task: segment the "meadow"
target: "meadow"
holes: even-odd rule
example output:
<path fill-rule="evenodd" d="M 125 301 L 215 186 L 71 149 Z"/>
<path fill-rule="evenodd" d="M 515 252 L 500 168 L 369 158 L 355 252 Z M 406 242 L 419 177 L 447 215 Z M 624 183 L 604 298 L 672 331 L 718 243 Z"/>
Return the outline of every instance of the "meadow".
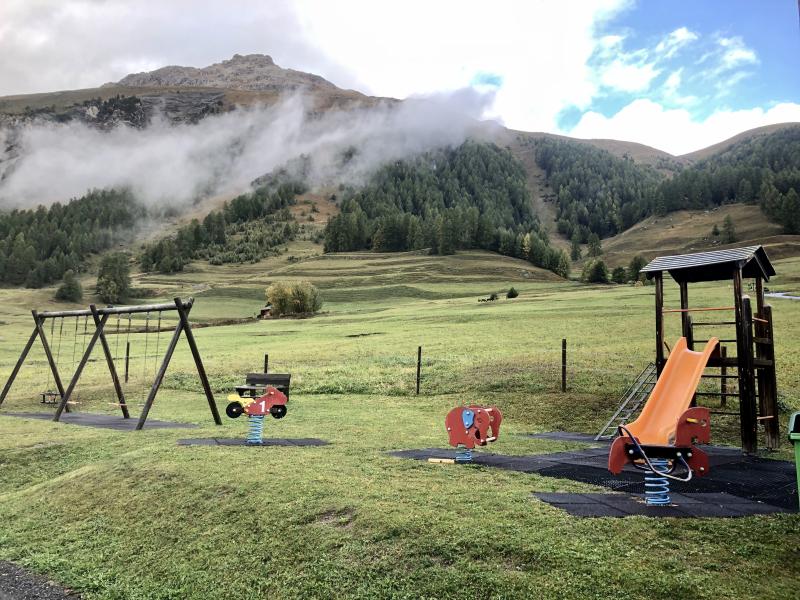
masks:
<path fill-rule="evenodd" d="M 588 484 L 474 466 L 435 465 L 392 457 L 390 450 L 447 446 L 443 419 L 449 408 L 467 402 L 498 404 L 505 416 L 500 439 L 487 450 L 505 454 L 546 453 L 585 446 L 525 437 L 529 433 L 557 430 L 596 432 L 605 421 L 625 388 L 654 355 L 652 286 L 589 286 L 561 279 L 524 262 L 478 251 L 437 258 L 422 253 L 318 255 L 318 246 L 298 241 L 289 250 L 299 261 L 277 256 L 257 264 L 219 267 L 196 264 L 175 276 L 137 275 L 135 286 L 153 289 L 149 301 L 193 296 L 195 332 L 219 407 L 246 372 L 261 370 L 264 353 L 270 353 L 270 371 L 293 374 L 288 417 L 267 423 L 265 436 L 324 438 L 331 446 L 300 448 L 178 447 L 175 440 L 187 437 L 244 437 L 247 423 L 223 417 L 223 427 L 213 425 L 185 342 L 181 342 L 149 418 L 198 423 L 195 430 L 148 430 L 125 433 L 2 416 L 10 410 L 53 410 L 38 403 L 38 393 L 48 385 L 43 353 L 35 350 L 0 413 L 0 557 L 47 575 L 90 598 L 322 598 L 345 597 L 445 598 L 524 597 L 551 598 L 787 598 L 796 596 L 800 577 L 800 520 L 796 514 L 727 519 L 579 519 L 532 498 L 532 491 L 603 491 Z M 791 411 L 800 407 L 800 302 L 773 299 L 782 427 Z M 53 309 L 52 290 L 0 289 L 0 382 L 6 379 L 32 327 L 30 308 Z M 321 288 L 325 302 L 322 314 L 309 319 L 254 320 L 268 283 L 280 279 L 307 279 Z M 78 388 L 78 411 L 113 413 L 113 392 L 100 353 L 96 351 Z M 125 388 L 132 405 L 140 403 L 156 364 L 144 361 L 144 334 L 132 333 L 131 379 Z M 724 282 L 690 287 L 690 303 L 703 306 L 729 305 L 733 292 Z M 778 260 L 771 290 L 800 290 L 800 258 Z M 714 421 L 714 442 L 736 444 L 739 422 Z M 568 339 L 568 390 L 560 391 L 561 338 Z M 110 344 L 117 355 L 127 327 L 110 321 Z M 414 394 L 417 346 L 423 346 L 421 395 Z M 70 374 L 73 338 L 64 338 L 60 364 Z M 667 320 L 667 340 L 679 337 L 679 319 Z M 666 286 L 667 306 L 678 305 L 678 286 Z M 788 443 L 769 457 L 789 459 Z M 497 302 L 477 302 L 494 291 L 501 295 Z M 154 355 L 155 334 L 149 334 L 147 351 Z M 521 296 L 504 299 L 512 284 Z M 169 334 L 162 332 L 157 344 L 162 350 Z M 149 327 L 141 315 L 133 325 Z"/>

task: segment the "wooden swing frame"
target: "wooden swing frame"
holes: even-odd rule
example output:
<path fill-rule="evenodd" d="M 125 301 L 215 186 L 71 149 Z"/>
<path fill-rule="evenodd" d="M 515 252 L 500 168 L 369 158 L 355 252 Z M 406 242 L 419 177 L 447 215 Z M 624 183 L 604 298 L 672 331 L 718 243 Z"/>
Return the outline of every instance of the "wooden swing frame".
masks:
<path fill-rule="evenodd" d="M 181 335 L 185 334 L 215 425 L 223 425 L 188 318 L 194 301 L 192 297 L 185 301 L 176 296 L 172 303 L 98 308 L 93 303 L 88 310 L 54 311 L 39 312 L 33 309 L 34 328 L 15 366 L 0 395 L 1 406 L 37 338 L 41 341 L 52 374 L 61 399 L 53 419 L 57 423 L 64 411 L 69 412 L 70 399 L 98 340 L 101 344 L 114 387 L 123 419 L 131 418 L 107 338 L 104 331 L 107 322 L 112 315 L 129 315 L 140 313 L 176 311 L 179 319 L 147 397 L 135 429 L 140 431 L 144 426 Z M 43 327 L 48 318 L 91 316 L 94 320 L 95 330 L 67 387 L 65 389 Z"/>

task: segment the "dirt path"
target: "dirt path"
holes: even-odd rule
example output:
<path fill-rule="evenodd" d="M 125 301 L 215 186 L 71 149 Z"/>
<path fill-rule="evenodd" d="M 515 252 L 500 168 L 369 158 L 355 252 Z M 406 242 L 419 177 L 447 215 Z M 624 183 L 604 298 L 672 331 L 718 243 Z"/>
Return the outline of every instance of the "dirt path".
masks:
<path fill-rule="evenodd" d="M 80 596 L 43 577 L 29 573 L 22 568 L 12 563 L 0 561 L 0 600 L 79 600 Z"/>

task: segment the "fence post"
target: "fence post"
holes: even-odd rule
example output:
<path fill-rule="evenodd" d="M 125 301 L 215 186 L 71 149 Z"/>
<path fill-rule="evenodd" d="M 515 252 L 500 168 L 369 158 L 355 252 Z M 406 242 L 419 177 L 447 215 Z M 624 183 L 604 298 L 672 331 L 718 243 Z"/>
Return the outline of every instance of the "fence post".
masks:
<path fill-rule="evenodd" d="M 419 395 L 420 391 L 421 364 L 422 346 L 418 346 L 417 360 L 416 373 L 416 395 Z"/>
<path fill-rule="evenodd" d="M 269 355 L 266 353 L 265 352 L 264 359 L 264 373 L 266 374 L 268 373 Z"/>
<path fill-rule="evenodd" d="M 561 388 L 562 392 L 566 392 L 567 386 L 567 339 L 563 337 L 562 342 L 562 353 L 561 376 Z"/>

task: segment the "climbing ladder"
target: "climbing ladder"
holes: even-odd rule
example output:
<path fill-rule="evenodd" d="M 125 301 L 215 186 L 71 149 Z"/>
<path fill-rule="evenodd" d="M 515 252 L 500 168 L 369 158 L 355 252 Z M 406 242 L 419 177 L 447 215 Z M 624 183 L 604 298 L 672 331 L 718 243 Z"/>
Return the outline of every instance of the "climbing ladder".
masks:
<path fill-rule="evenodd" d="M 650 363 L 637 377 L 624 394 L 621 403 L 613 415 L 595 437 L 596 441 L 613 439 L 617 433 L 618 426 L 628 423 L 636 416 L 656 384 L 658 375 L 655 363 Z"/>

